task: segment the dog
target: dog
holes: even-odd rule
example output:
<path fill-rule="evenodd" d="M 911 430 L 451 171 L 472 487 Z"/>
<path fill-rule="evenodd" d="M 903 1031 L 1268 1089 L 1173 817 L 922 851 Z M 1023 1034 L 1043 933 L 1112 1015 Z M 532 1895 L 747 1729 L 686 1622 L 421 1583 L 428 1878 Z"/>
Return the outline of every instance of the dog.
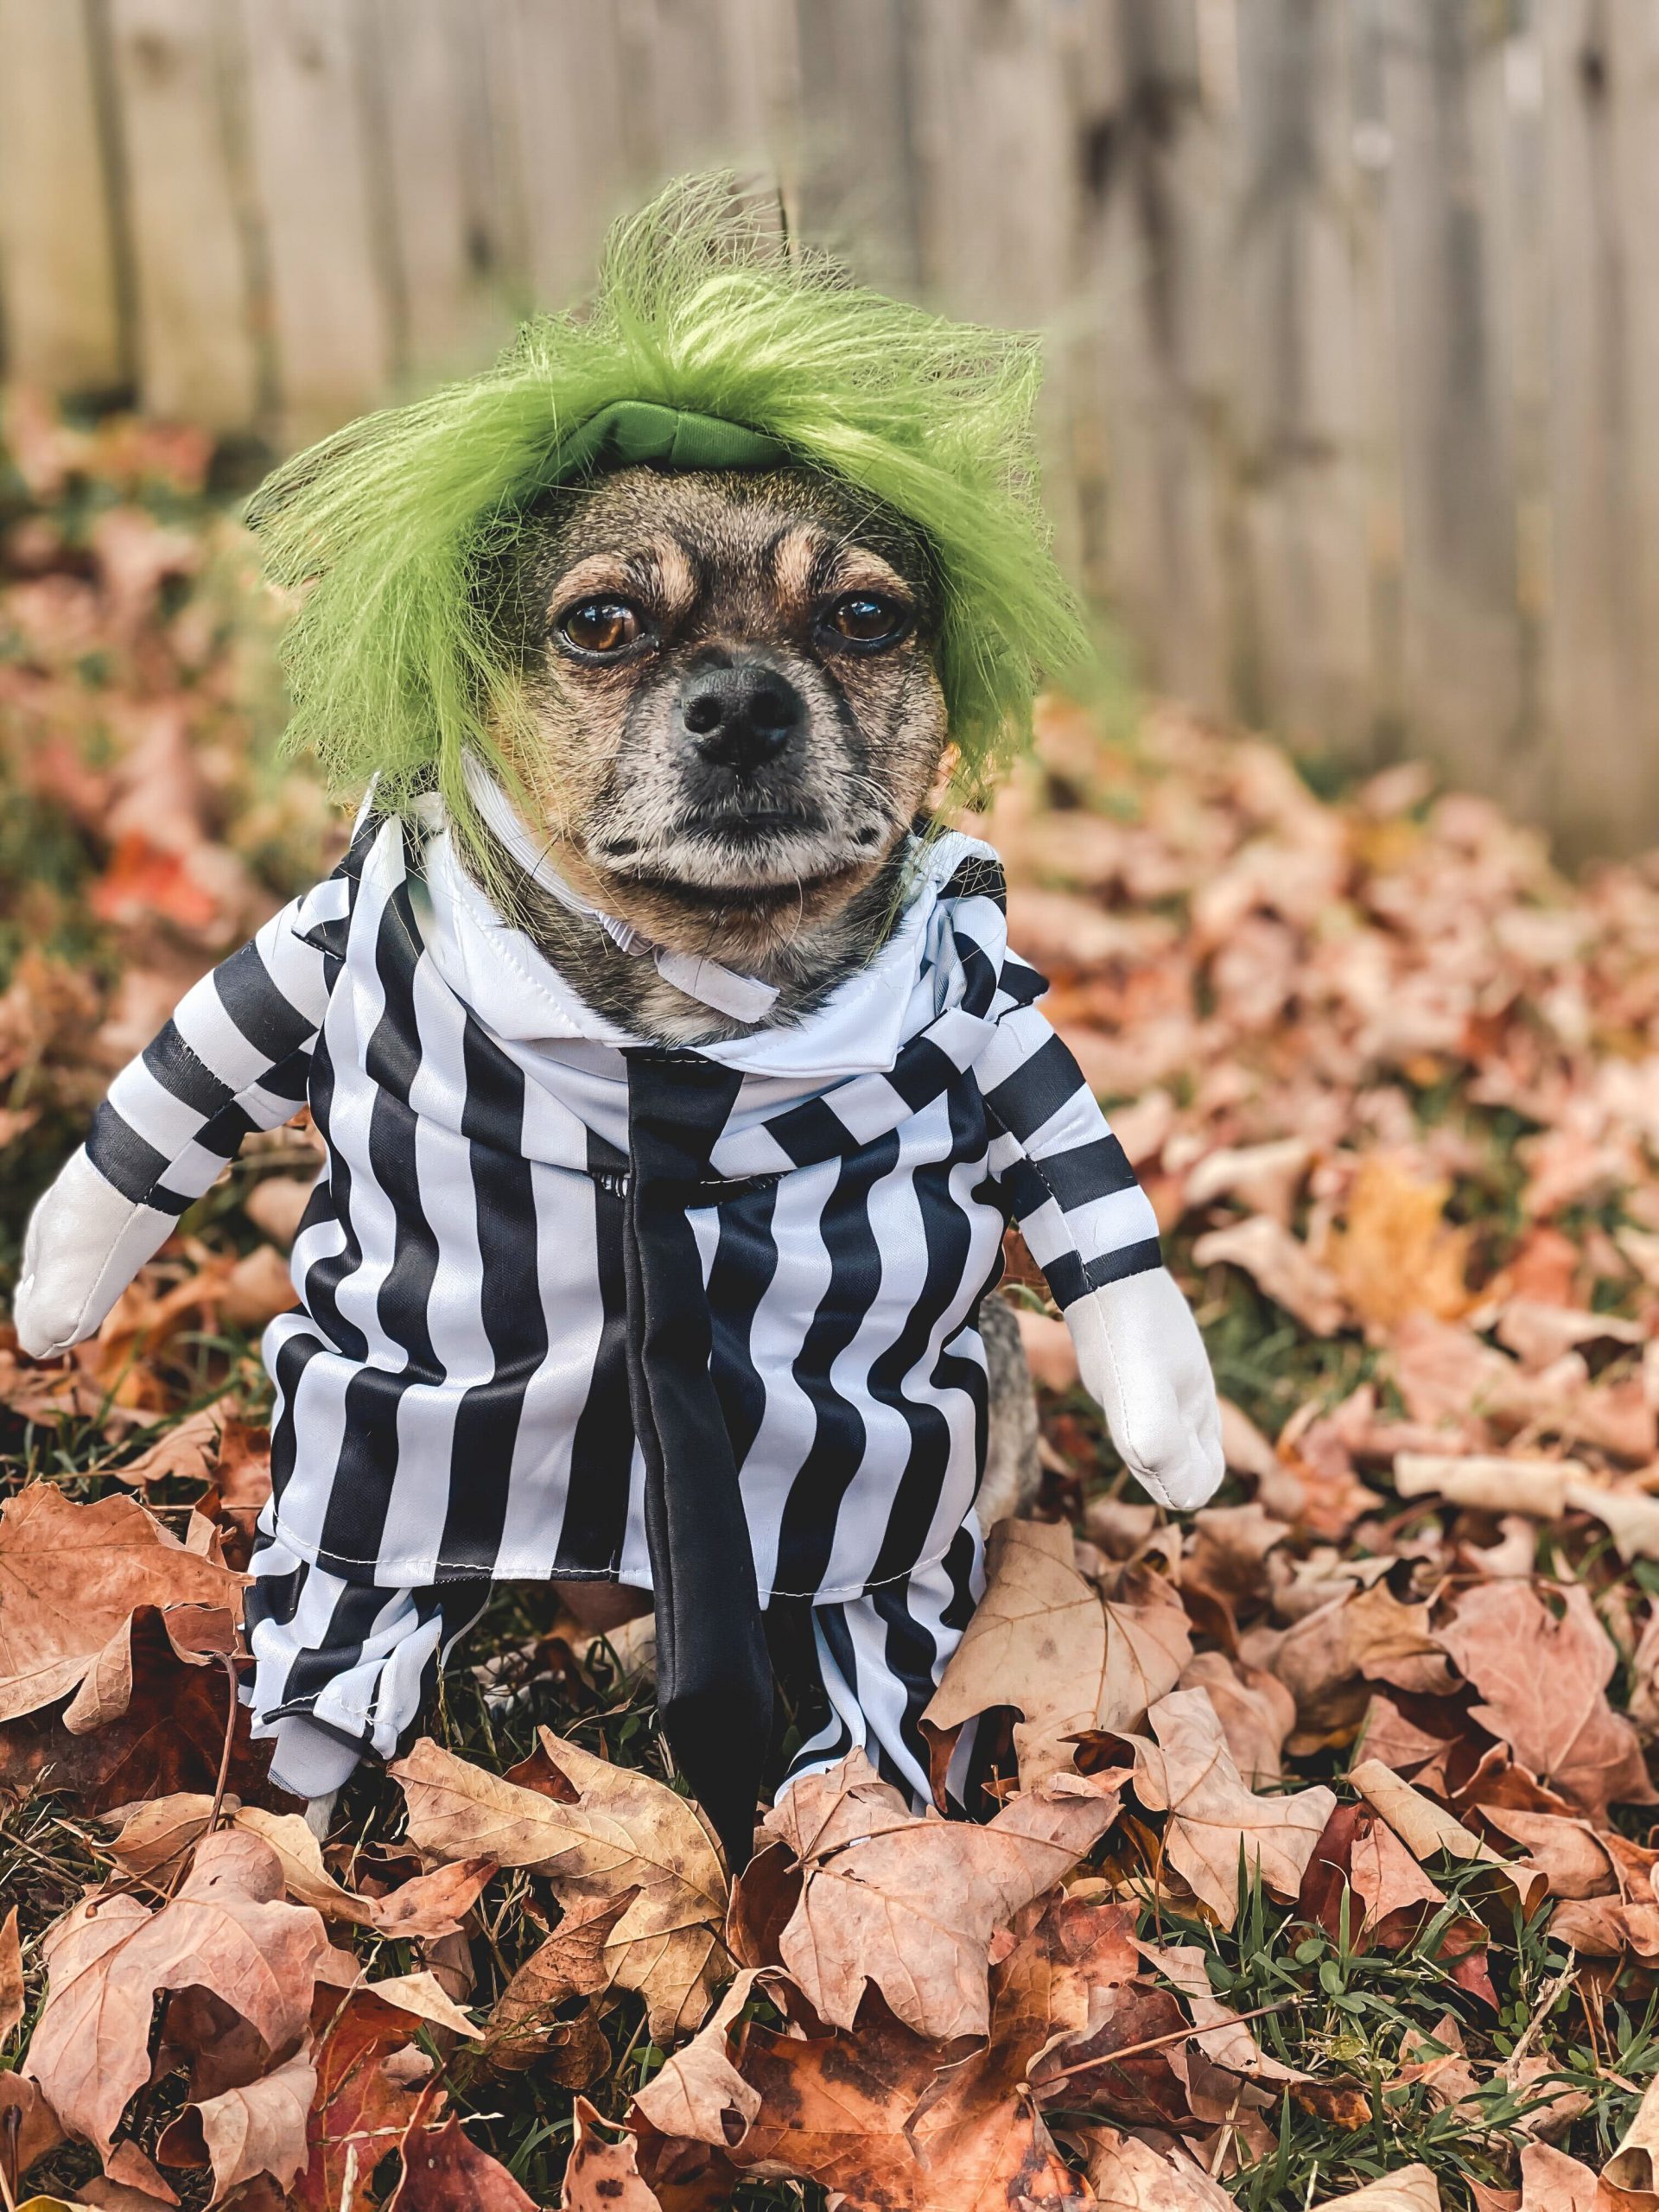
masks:
<path fill-rule="evenodd" d="M 773 1020 L 799 1023 L 876 952 L 902 903 L 906 838 L 928 830 L 951 747 L 936 664 L 938 581 L 920 533 L 832 480 L 799 470 L 681 474 L 637 467 L 542 503 L 487 588 L 534 703 L 537 787 L 546 793 L 546 852 L 561 875 L 601 910 L 658 943 L 751 973 L 779 988 Z M 632 1034 L 668 1046 L 701 1046 L 741 1033 L 744 1025 L 675 988 L 651 964 L 627 957 L 596 920 L 560 904 L 492 836 L 483 882 L 504 889 L 515 918 L 578 992 Z M 979 1313 L 989 1380 L 987 1465 L 976 1505 L 982 1527 L 1030 1508 L 1039 1489 L 1037 1405 L 1014 1310 L 994 1293 Z M 650 1611 L 648 1594 L 571 1580 L 557 1592 L 583 1626 L 603 1633 Z"/>

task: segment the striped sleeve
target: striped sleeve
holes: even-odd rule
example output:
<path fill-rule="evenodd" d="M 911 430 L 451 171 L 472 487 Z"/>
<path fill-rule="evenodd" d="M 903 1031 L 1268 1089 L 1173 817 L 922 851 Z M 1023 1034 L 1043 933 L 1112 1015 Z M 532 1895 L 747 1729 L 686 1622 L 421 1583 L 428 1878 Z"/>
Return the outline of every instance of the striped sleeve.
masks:
<path fill-rule="evenodd" d="M 95 1118 L 85 1150 L 94 1169 L 126 1201 L 175 1217 L 210 1187 L 251 1129 L 270 1129 L 292 1117 L 304 1100 L 311 1054 L 327 1004 L 330 963 L 312 933 L 346 913 L 351 884 L 338 874 L 271 918 L 252 940 L 191 988 L 153 1042 L 118 1075 Z"/>
<path fill-rule="evenodd" d="M 1090 1091 L 1071 1052 L 1035 1006 L 1021 1003 L 1002 1016 L 994 1041 L 979 1063 L 980 1084 L 994 1134 L 988 1155 L 992 1176 L 1062 1310 L 1104 1285 L 1162 1265 L 1156 1217 L 1116 1135 Z"/>

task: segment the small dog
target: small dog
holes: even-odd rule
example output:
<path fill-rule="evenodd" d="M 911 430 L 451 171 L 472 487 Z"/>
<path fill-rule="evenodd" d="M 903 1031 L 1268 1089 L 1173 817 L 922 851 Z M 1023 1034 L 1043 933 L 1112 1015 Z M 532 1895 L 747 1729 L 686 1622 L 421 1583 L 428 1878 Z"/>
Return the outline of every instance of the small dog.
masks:
<path fill-rule="evenodd" d="M 293 1248 L 296 1306 L 270 1325 L 273 1474 L 246 1603 L 255 1733 L 276 1738 L 273 1778 L 316 1804 L 366 1756 L 391 1758 L 416 1729 L 443 1656 L 502 1580 L 553 1581 L 603 1624 L 650 1593 L 660 1717 L 671 1751 L 734 1868 L 748 1856 L 758 1795 L 862 1748 L 918 1801 L 932 1793 L 924 1713 L 983 1588 L 982 1521 L 1020 1500 L 1035 1434 L 1012 1314 L 992 1295 L 1007 1222 L 1019 1221 L 1125 1461 L 1165 1505 L 1198 1503 L 1221 1479 L 1218 1408 L 1197 1325 L 1161 1261 L 1154 1212 L 1008 938 L 995 855 L 929 817 L 950 746 L 975 766 L 1028 709 L 1039 663 L 1076 651 L 1079 632 L 1035 505 L 1028 435 L 1036 359 L 1022 340 L 944 323 L 734 226 L 723 187 L 677 188 L 613 238 L 591 311 L 531 326 L 494 371 L 349 429 L 280 469 L 254 509 L 274 575 L 296 591 L 289 648 L 297 734 L 367 796 L 346 860 L 193 990 L 111 1094 L 30 1224 L 15 1316 L 26 1350 L 55 1353 L 86 1336 L 246 1135 L 308 1104 L 327 1157 Z M 965 1731 L 943 1786 L 964 1804 L 974 1745 Z"/>
<path fill-rule="evenodd" d="M 640 467 L 551 499 L 532 516 L 505 571 L 491 583 L 534 702 L 550 809 L 546 855 L 568 884 L 655 942 L 747 972 L 778 988 L 774 1020 L 798 1023 L 878 950 L 902 901 L 906 838 L 938 785 L 950 734 L 936 667 L 938 582 L 920 534 L 829 480 L 798 470 L 677 474 Z M 674 988 L 651 963 L 626 957 L 597 920 L 560 904 L 493 838 L 488 877 L 539 949 L 588 1001 L 634 1036 L 692 1047 L 741 1033 L 746 1025 Z M 979 1313 L 989 1380 L 987 1466 L 976 1505 L 983 1528 L 1033 1503 L 1039 1483 L 1036 1401 L 1013 1311 L 994 1294 Z M 582 1624 L 602 1632 L 650 1611 L 648 1594 L 573 1580 L 558 1590 Z"/>

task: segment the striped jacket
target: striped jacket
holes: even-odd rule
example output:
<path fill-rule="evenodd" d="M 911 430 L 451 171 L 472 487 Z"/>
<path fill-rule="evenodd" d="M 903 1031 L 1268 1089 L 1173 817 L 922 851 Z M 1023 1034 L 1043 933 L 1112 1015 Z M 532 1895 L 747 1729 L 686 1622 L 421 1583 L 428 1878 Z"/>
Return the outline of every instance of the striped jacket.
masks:
<path fill-rule="evenodd" d="M 264 1352 L 276 1389 L 266 1541 L 348 1581 L 408 1589 L 462 1578 L 596 1577 L 651 1586 L 626 1370 L 621 1209 L 629 1143 L 623 1035 L 588 1009 L 464 874 L 441 817 L 422 825 L 369 817 L 340 868 L 191 991 L 154 1043 L 115 1080 L 86 1146 L 96 1170 L 159 1228 L 211 1185 L 251 1128 L 276 1127 L 308 1101 L 327 1155 L 292 1250 L 297 1306 L 270 1325 Z M 1016 1218 L 1060 1306 L 1160 1262 L 1154 1214 L 1070 1053 L 1035 1006 L 1045 982 L 1007 949 L 1000 869 L 989 848 L 954 832 L 915 849 L 916 889 L 883 951 L 806 1021 L 706 1048 L 737 1080 L 690 1217 L 713 1319 L 712 1374 L 733 1442 L 760 1592 L 832 1605 L 941 1560 L 969 1516 L 983 1461 L 987 1383 L 975 1313 L 997 1271 L 1004 1223 Z"/>

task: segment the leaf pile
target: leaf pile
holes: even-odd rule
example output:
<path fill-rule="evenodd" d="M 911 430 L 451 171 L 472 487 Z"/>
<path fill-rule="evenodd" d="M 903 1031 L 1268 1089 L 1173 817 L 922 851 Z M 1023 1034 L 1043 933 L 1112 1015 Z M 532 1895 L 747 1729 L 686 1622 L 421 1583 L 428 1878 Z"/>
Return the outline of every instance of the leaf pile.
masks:
<path fill-rule="evenodd" d="M 75 1355 L 37 1367 L 0 1341 L 0 2197 L 85 2205 L 677 2212 L 720 2206 L 1256 2208 L 1344 2196 L 1368 2212 L 1659 2209 L 1659 1887 L 1653 1756 L 1659 1719 L 1659 864 L 1559 880 L 1534 836 L 1408 766 L 1326 799 L 1277 751 L 1155 708 L 1108 742 L 1097 715 L 1057 703 L 986 827 L 1010 864 L 1013 939 L 1055 979 L 1048 1007 L 1109 1106 L 1199 1311 L 1225 1396 L 1229 1489 L 1183 1523 L 1139 1502 L 1077 1387 L 1068 1339 L 1017 1243 L 1009 1267 L 1044 1403 L 1043 1497 L 991 1539 L 988 1591 L 925 1716 L 938 1778 L 971 1726 L 993 1772 L 977 1823 L 918 1816 L 855 1754 L 774 1808 L 739 1883 L 661 1759 L 640 1642 L 594 1643 L 536 1590 L 499 1592 L 407 1758 L 347 1788 L 321 1840 L 271 1786 L 238 1699 L 239 1592 L 270 1470 L 256 1331 L 289 1296 L 283 1260 L 317 1154 L 302 1124 L 257 1141 Z M 271 624 L 199 438 L 115 419 L 79 429 L 13 395 L 0 519 L 0 1184 L 10 1236 L 109 1077 L 195 976 L 327 861 L 334 830 L 308 781 L 270 769 Z"/>

